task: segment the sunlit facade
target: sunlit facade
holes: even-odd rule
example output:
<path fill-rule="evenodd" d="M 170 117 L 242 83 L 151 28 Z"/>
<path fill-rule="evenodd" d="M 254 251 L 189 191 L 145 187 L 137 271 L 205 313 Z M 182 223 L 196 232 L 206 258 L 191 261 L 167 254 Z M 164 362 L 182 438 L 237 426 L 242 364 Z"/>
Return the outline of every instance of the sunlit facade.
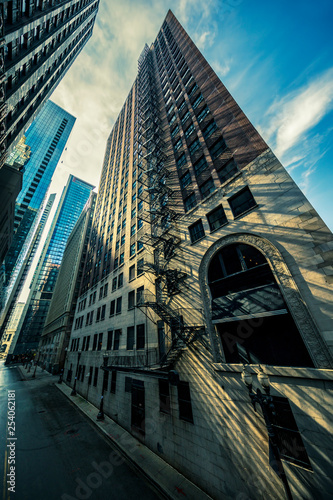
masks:
<path fill-rule="evenodd" d="M 108 139 L 82 285 L 77 305 L 65 369 L 65 380 L 98 407 L 103 396 L 104 412 L 189 478 L 213 498 L 284 498 L 284 484 L 275 472 L 263 418 L 254 412 L 246 385 L 252 373 L 254 390 L 270 377 L 276 414 L 273 419 L 274 442 L 278 441 L 279 467 L 283 465 L 294 498 L 328 498 L 331 490 L 329 417 L 332 398 L 328 390 L 332 383 L 332 267 L 331 256 L 332 234 L 232 97 L 170 10 L 153 44 L 145 47 L 139 59 L 137 76 Z M 245 364 L 249 373 L 241 378 Z"/>
<path fill-rule="evenodd" d="M 64 189 L 54 218 L 40 257 L 31 285 L 31 289 L 22 318 L 22 322 L 19 335 L 13 354 L 19 354 L 27 352 L 37 348 L 52 297 L 60 266 L 68 239 L 74 226 L 78 219 L 90 195 L 91 191 L 94 187 L 82 180 L 70 175 L 67 183 Z"/>

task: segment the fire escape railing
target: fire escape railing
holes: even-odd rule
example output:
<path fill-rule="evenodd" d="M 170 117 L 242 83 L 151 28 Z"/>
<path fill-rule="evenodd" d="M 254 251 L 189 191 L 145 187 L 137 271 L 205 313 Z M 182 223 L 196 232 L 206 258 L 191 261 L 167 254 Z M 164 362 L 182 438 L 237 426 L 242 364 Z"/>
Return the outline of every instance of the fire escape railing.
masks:
<path fill-rule="evenodd" d="M 156 289 L 156 297 L 152 292 L 144 291 L 136 306 L 142 309 L 150 309 L 169 327 L 165 329 L 165 341 L 166 348 L 160 359 L 160 365 L 164 367 L 171 367 L 187 346 L 205 332 L 202 312 L 197 310 L 174 308 L 171 304 L 173 296 L 182 292 L 187 275 L 178 269 L 172 261 L 175 259 L 181 240 L 177 233 L 177 221 L 180 215 L 177 211 L 176 191 L 169 187 L 167 180 L 170 175 L 170 171 L 167 167 L 167 157 L 165 153 L 164 132 L 162 125 L 157 86 L 154 75 L 154 64 L 152 51 L 147 51 L 140 61 L 138 79 L 138 142 L 142 150 L 142 156 L 139 162 L 140 178 L 143 188 L 137 197 L 144 202 L 144 207 L 138 216 L 151 226 L 151 230 L 139 238 L 141 242 L 152 247 L 154 251 L 154 262 L 145 261 L 142 267 L 143 272 L 154 274 L 157 283 L 161 286 L 160 292 Z"/>

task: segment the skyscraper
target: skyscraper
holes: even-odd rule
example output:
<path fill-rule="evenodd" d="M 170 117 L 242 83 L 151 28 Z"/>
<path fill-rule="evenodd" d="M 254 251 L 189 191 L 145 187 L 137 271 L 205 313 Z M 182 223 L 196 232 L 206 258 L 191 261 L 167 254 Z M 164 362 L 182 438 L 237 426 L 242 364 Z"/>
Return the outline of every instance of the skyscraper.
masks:
<path fill-rule="evenodd" d="M 86 203 L 94 186 L 87 183 L 71 175 L 64 189 L 54 218 L 40 257 L 32 280 L 30 293 L 23 313 L 22 324 L 14 352 L 14 354 L 20 354 L 37 347 L 49 308 L 62 259 L 68 238 Z"/>
<path fill-rule="evenodd" d="M 68 345 L 78 296 L 83 275 L 83 267 L 91 231 L 93 214 L 97 195 L 93 191 L 68 239 L 59 271 L 54 291 L 40 341 L 39 352 L 39 356 L 40 361 L 47 370 L 56 373 L 63 368 L 63 364 L 65 352 L 64 350 Z"/>
<path fill-rule="evenodd" d="M 3 41 L 1 48 L 0 58 L 4 63 L 0 65 L 1 77 L 0 98 L 4 104 L 1 110 L 1 134 L 2 157 L 0 161 L 0 168 L 6 146 L 10 152 L 13 145 L 24 132 L 35 117 L 42 105 L 48 98 L 91 36 L 98 9 L 99 0 L 60 0 L 56 1 L 40 0 L 35 2 L 16 0 L 0 3 L 1 26 Z M 6 115 L 5 104 L 8 110 Z"/>
<path fill-rule="evenodd" d="M 5 296 L 0 308 L 0 313 L 5 306 L 14 285 L 21 266 L 31 242 L 40 216 L 42 206 L 54 172 L 57 166 L 75 122 L 75 118 L 63 109 L 52 102 L 48 101 L 38 116 L 31 125 L 25 135 L 26 145 L 30 147 L 30 157 L 24 168 L 23 183 L 21 191 L 17 197 L 15 207 L 14 234 L 12 242 L 5 259 Z"/>
<path fill-rule="evenodd" d="M 140 57 L 137 77 L 108 139 L 81 292 L 78 301 L 65 372 L 73 386 L 73 373 L 77 374 L 76 389 L 97 406 L 102 396 L 107 414 L 215 498 L 284 498 L 283 488 L 289 485 L 294 498 L 327 498 L 331 489 L 330 438 L 331 378 L 333 337 L 331 289 L 333 269 L 331 263 L 332 234 L 216 75 L 170 10 L 153 44 L 145 47 Z M 259 401 L 264 411 L 265 421 L 254 412 L 251 402 Z M 254 375 L 253 388 L 264 387 L 266 396 L 251 392 Z M 269 377 L 272 386 L 269 398 Z"/>
<path fill-rule="evenodd" d="M 29 248 L 21 265 L 10 293 L 9 297 L 7 297 L 6 305 L 3 309 L 0 328 L 0 340 L 4 335 L 7 339 L 6 331 L 7 332 L 11 325 L 13 316 L 16 316 L 18 311 L 16 306 L 17 306 L 20 295 L 22 291 L 38 247 L 46 224 L 55 200 L 56 194 L 51 194 L 49 197 L 38 224 Z M 7 351 L 10 355 L 7 357 L 7 361 L 10 362 L 12 349 L 11 348 L 11 344 L 15 345 L 17 336 L 15 331 L 8 346 Z M 19 311 L 23 312 L 22 307 Z"/>

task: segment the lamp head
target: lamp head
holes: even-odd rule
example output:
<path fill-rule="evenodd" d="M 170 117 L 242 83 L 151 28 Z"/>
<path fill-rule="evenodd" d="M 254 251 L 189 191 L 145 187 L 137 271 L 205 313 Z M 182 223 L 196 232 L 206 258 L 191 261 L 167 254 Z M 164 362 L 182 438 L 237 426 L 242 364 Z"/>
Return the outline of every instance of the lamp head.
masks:
<path fill-rule="evenodd" d="M 249 390 L 250 392 L 252 389 L 252 374 L 246 371 L 246 370 L 245 366 L 244 369 L 241 375 L 241 378 L 242 380 Z"/>
<path fill-rule="evenodd" d="M 260 366 L 260 370 L 257 376 L 259 382 L 264 389 L 267 394 L 269 393 L 270 389 L 270 384 L 268 375 L 265 373 L 264 372 Z"/>

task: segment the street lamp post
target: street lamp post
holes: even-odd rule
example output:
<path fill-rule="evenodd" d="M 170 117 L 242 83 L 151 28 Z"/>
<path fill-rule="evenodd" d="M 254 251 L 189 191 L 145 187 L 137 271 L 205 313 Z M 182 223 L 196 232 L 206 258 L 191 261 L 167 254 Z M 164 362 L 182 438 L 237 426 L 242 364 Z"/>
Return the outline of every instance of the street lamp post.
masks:
<path fill-rule="evenodd" d="M 76 384 L 78 373 L 79 363 L 81 354 L 81 350 L 79 350 L 78 353 L 78 360 L 76 369 L 76 373 L 74 383 L 73 389 L 71 393 L 72 396 L 76 396 Z"/>
<path fill-rule="evenodd" d="M 66 356 L 68 348 L 66 347 L 64 351 L 65 351 L 64 362 L 63 368 L 61 369 L 59 377 L 58 384 L 61 384 L 63 380 L 64 369 L 65 367 Z"/>
<path fill-rule="evenodd" d="M 104 420 L 104 389 L 105 391 L 104 382 L 104 377 L 103 379 L 102 392 L 100 405 L 99 412 L 97 416 L 97 420 Z M 107 367 L 108 357 L 108 353 L 106 352 L 103 356 L 103 366 L 106 367 Z"/>
<path fill-rule="evenodd" d="M 284 471 L 277 439 L 272 422 L 272 417 L 276 416 L 276 411 L 273 398 L 270 394 L 270 390 L 269 379 L 266 373 L 260 367 L 260 371 L 257 376 L 259 382 L 266 393 L 262 393 L 258 387 L 256 393 L 252 389 L 252 374 L 246 371 L 245 365 L 241 377 L 249 391 L 249 395 L 255 411 L 256 411 L 256 403 L 261 407 L 269 438 L 269 444 L 273 453 L 275 462 L 277 466 L 279 476 L 283 483 L 287 499 L 292 500 L 293 499 L 285 472 Z"/>

